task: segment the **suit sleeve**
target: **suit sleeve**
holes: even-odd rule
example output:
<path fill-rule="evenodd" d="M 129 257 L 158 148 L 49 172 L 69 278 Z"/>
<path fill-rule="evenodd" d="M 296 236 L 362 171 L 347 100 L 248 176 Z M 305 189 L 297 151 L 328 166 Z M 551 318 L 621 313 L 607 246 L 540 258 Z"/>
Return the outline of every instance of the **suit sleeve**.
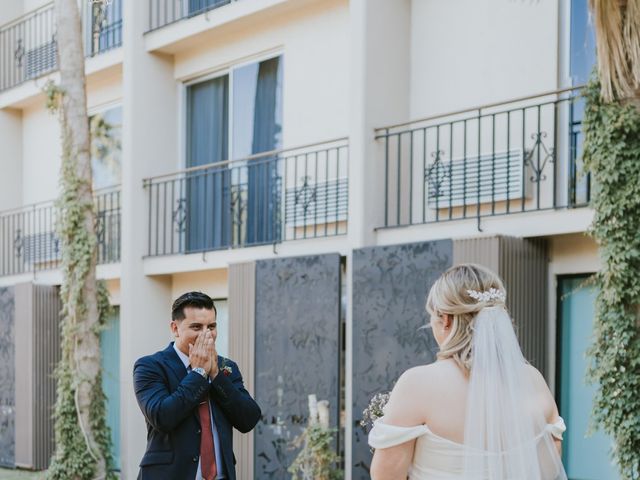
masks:
<path fill-rule="evenodd" d="M 226 365 L 231 367 L 231 374 L 227 377 L 221 370 L 211 383 L 211 388 L 212 396 L 223 411 L 233 427 L 243 433 L 246 433 L 253 429 L 261 417 L 261 411 L 258 405 L 245 388 L 243 382 L 242 376 L 237 365 L 230 360 L 226 360 Z"/>
<path fill-rule="evenodd" d="M 135 395 L 143 414 L 151 426 L 160 431 L 167 433 L 171 431 L 191 413 L 206 395 L 208 388 L 208 381 L 197 373 L 191 372 L 185 376 L 175 391 L 171 393 L 161 367 L 151 358 L 145 357 L 138 360 L 134 366 L 133 375 Z"/>

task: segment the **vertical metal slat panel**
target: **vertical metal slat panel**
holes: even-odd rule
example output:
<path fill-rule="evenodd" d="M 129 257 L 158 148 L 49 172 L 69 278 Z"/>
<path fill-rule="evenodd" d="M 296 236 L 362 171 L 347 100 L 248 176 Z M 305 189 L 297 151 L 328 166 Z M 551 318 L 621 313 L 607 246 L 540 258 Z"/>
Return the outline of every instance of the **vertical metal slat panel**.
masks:
<path fill-rule="evenodd" d="M 237 362 L 242 371 L 245 387 L 254 396 L 255 376 L 255 261 L 246 263 L 230 265 L 229 270 L 229 357 Z M 237 456 L 237 463 L 236 468 L 237 478 L 244 479 L 254 478 L 254 436 L 253 431 L 247 434 L 242 434 L 234 429 L 233 436 L 234 450 Z"/>
<path fill-rule="evenodd" d="M 547 303 L 548 299 L 547 284 L 547 242 L 543 239 L 523 239 L 508 237 L 501 237 L 501 266 L 499 272 L 508 287 L 508 306 L 517 326 L 518 334 L 525 357 L 546 377 L 547 369 L 546 361 L 547 337 Z"/>
<path fill-rule="evenodd" d="M 484 238 L 474 238 L 453 240 L 453 264 L 470 263 L 474 263 L 482 265 L 498 273 L 500 265 L 499 242 L 499 237 L 488 237 Z"/>
<path fill-rule="evenodd" d="M 33 334 L 34 356 L 33 362 L 35 367 L 33 379 L 33 391 L 37 400 L 33 403 L 34 431 L 33 439 L 34 463 L 34 468 L 39 470 L 47 468 L 53 451 L 54 443 L 54 435 L 52 415 L 55 402 L 55 387 L 54 370 L 60 358 L 60 334 L 59 327 L 61 306 L 57 287 L 50 286 L 34 285 L 34 330 Z"/>
<path fill-rule="evenodd" d="M 545 375 L 547 370 L 546 359 L 547 339 L 547 248 L 545 239 L 526 239 L 511 237 L 496 237 L 455 240 L 453 250 L 454 263 L 476 263 L 490 268 L 501 276 L 507 289 L 507 305 L 516 325 L 517 332 L 525 357 Z"/>
<path fill-rule="evenodd" d="M 16 285 L 15 290 L 15 343 L 16 347 L 15 354 L 15 370 L 21 373 L 15 377 L 15 394 L 16 408 L 15 413 L 16 441 L 15 460 L 16 466 L 33 468 L 34 461 L 33 442 L 33 401 L 34 397 L 32 376 L 34 371 L 33 356 L 33 287 L 31 283 Z"/>

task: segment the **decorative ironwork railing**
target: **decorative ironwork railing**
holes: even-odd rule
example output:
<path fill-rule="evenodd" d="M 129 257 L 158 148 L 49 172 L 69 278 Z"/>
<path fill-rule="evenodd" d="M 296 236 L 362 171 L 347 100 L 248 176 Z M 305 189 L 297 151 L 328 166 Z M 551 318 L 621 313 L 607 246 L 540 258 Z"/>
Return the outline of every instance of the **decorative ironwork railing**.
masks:
<path fill-rule="evenodd" d="M 148 256 L 155 256 L 278 243 L 287 240 L 323 237 L 345 234 L 347 230 L 348 198 L 348 144 L 346 138 L 303 147 L 261 153 L 242 159 L 205 165 L 162 176 L 146 179 L 144 183 L 148 197 Z"/>
<path fill-rule="evenodd" d="M 56 224 L 58 212 L 53 202 L 46 202 L 0 213 L 0 275 L 5 276 L 57 268 L 61 259 L 60 241 L 56 232 Z M 114 188 L 98 191 L 95 196 L 97 218 L 96 229 L 99 264 L 115 263 L 120 261 L 121 218 L 120 199 L 120 190 Z"/>
<path fill-rule="evenodd" d="M 0 27 L 0 91 L 14 87 L 28 80 L 34 79 L 57 70 L 57 48 L 55 10 L 53 2 Z M 100 3 L 82 2 L 82 11 L 85 45 L 85 54 L 90 57 L 122 45 L 122 0 L 114 0 L 103 7 Z"/>
<path fill-rule="evenodd" d="M 149 0 L 149 5 L 148 32 L 167 26 L 183 19 L 190 18 L 229 4 L 238 0 Z"/>
<path fill-rule="evenodd" d="M 381 144 L 384 174 L 384 227 L 392 227 L 523 212 L 584 206 L 588 204 L 590 195 L 590 178 L 582 173 L 582 139 L 581 126 L 584 102 L 577 89 L 567 89 L 442 115 L 377 129 L 376 138 Z"/>

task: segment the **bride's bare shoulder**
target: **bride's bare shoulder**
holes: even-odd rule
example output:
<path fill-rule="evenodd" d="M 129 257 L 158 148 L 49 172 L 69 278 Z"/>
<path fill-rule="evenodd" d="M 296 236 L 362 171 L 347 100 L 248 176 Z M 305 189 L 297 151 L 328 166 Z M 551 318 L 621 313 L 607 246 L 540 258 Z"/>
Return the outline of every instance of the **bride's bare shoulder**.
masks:
<path fill-rule="evenodd" d="M 426 388 L 433 388 L 443 380 L 448 380 L 457 377 L 461 375 L 460 369 L 454 361 L 449 359 L 435 362 L 430 364 L 413 367 L 405 371 L 398 380 L 398 384 L 414 388 L 417 386 L 422 386 Z"/>
<path fill-rule="evenodd" d="M 388 403 L 385 409 L 385 417 L 389 423 L 401 426 L 411 426 L 424 423 L 426 411 L 429 407 L 429 399 L 433 398 L 439 387 L 443 382 L 445 366 L 439 364 L 443 362 L 436 362 L 432 364 L 414 367 L 407 370 L 399 377 L 393 389 Z"/>
<path fill-rule="evenodd" d="M 543 411 L 546 419 L 550 424 L 556 421 L 558 416 L 558 412 L 556 404 L 552 394 L 544 377 L 540 371 L 528 363 L 527 368 L 530 374 L 537 396 L 539 404 Z"/>

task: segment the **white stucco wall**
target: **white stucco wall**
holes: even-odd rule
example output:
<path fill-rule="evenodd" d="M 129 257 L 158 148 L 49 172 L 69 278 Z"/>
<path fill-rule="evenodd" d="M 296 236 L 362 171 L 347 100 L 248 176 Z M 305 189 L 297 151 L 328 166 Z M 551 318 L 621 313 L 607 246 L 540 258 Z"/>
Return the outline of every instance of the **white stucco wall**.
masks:
<path fill-rule="evenodd" d="M 601 265 L 601 261 L 598 254 L 597 245 L 593 239 L 584 234 L 571 234 L 552 237 L 550 241 L 550 274 L 555 275 L 577 274 L 597 272 Z"/>
<path fill-rule="evenodd" d="M 349 5 L 344 0 L 313 3 L 304 9 L 290 11 L 277 17 L 259 17 L 249 26 L 239 31 L 230 30 L 214 42 L 202 42 L 194 48 L 178 53 L 175 58 L 175 78 L 180 82 L 217 71 L 223 71 L 236 64 L 257 61 L 269 54 L 283 53 L 283 146 L 290 147 L 348 135 L 349 105 Z"/>
<path fill-rule="evenodd" d="M 22 112 L 18 110 L 8 109 L 1 109 L 0 115 L 0 211 L 16 208 L 22 205 L 22 170 L 21 166 L 22 152 Z"/>
<path fill-rule="evenodd" d="M 87 106 L 90 114 L 95 110 L 99 110 L 107 106 L 122 103 L 122 65 L 116 67 L 92 76 L 87 80 Z"/>
<path fill-rule="evenodd" d="M 214 270 L 207 270 L 194 272 L 174 274 L 172 277 L 172 300 L 189 291 L 201 291 L 213 298 L 228 298 L 228 286 L 227 282 L 228 272 L 226 269 L 216 269 Z"/>
<path fill-rule="evenodd" d="M 47 4 L 52 3 L 51 0 L 23 0 L 23 12 L 27 13 L 33 10 L 41 7 Z"/>
<path fill-rule="evenodd" d="M 558 26 L 559 4 L 558 0 L 541 0 L 534 2 L 526 2 L 503 0 L 458 0 L 445 2 L 438 0 L 413 0 L 411 19 L 411 115 L 412 119 L 543 92 L 557 88 L 559 43 Z"/>
<path fill-rule="evenodd" d="M 1 4 L 2 6 L 0 9 L 0 27 L 22 15 L 23 11 L 23 0 L 3 0 Z"/>
<path fill-rule="evenodd" d="M 57 116 L 49 113 L 44 106 L 44 99 L 41 95 L 22 111 L 22 204 L 29 204 L 52 200 L 57 196 L 61 157 L 60 132 Z M 90 112 L 103 106 L 119 102 L 122 97 L 121 76 L 117 71 L 109 75 L 100 77 L 88 82 L 87 88 L 88 108 Z"/>
<path fill-rule="evenodd" d="M 23 110 L 23 156 L 22 160 L 23 178 L 23 201 L 24 205 L 52 200 L 57 196 L 59 175 L 61 160 L 61 153 L 60 130 L 57 116 L 48 112 L 44 105 L 44 99 L 41 97 Z"/>

